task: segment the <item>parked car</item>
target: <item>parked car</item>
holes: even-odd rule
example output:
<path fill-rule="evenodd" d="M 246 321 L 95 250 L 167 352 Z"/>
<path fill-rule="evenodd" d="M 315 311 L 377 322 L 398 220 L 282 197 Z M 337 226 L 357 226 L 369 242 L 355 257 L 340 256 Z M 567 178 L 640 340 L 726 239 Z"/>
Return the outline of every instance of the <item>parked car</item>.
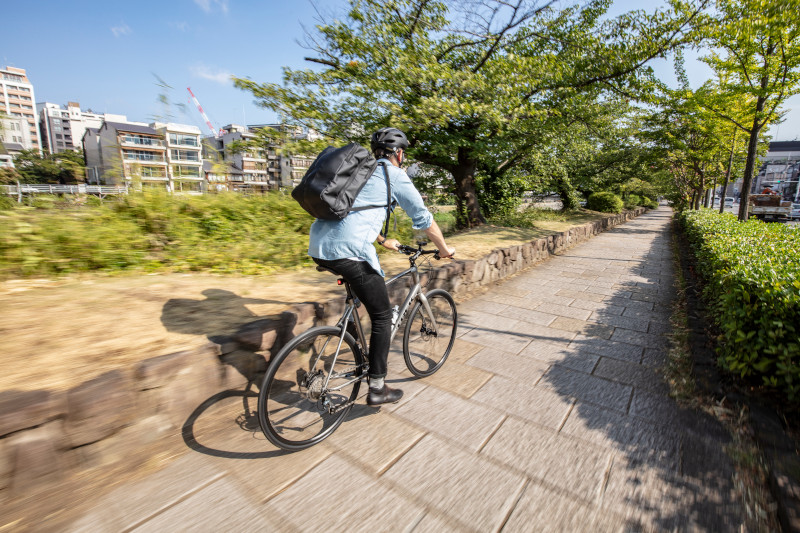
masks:
<path fill-rule="evenodd" d="M 791 211 L 789 217 L 789 218 L 793 220 L 796 219 L 800 219 L 800 203 L 794 203 L 791 207 Z"/>
<path fill-rule="evenodd" d="M 726 197 L 724 203 L 724 208 L 728 208 L 728 207 L 732 208 L 734 203 L 734 198 L 732 197 Z"/>

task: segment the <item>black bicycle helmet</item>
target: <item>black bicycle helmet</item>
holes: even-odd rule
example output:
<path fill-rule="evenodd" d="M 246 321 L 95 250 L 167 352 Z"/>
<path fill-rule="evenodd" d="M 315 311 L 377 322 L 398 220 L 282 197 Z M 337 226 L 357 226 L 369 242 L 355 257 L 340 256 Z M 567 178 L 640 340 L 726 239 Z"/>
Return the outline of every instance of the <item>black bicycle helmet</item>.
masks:
<path fill-rule="evenodd" d="M 390 127 L 386 127 L 375 132 L 371 137 L 370 145 L 373 152 L 379 148 L 387 148 L 392 150 L 401 149 L 405 150 L 410 145 L 404 133 L 398 129 Z"/>

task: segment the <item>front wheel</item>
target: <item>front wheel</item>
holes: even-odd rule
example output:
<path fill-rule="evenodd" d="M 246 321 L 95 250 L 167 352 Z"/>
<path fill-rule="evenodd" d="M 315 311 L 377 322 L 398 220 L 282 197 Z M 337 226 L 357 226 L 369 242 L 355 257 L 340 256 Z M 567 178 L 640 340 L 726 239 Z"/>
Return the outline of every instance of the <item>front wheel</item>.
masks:
<path fill-rule="evenodd" d="M 269 365 L 259 392 L 258 413 L 261 429 L 271 442 L 282 449 L 293 451 L 307 448 L 325 439 L 341 424 L 358 396 L 361 377 L 365 367 L 362 354 L 351 335 L 346 332 L 343 339 L 341 329 L 329 326 L 321 326 L 309 330 L 297 336 L 284 346 Z M 341 349 L 336 353 L 341 339 Z"/>
<path fill-rule="evenodd" d="M 411 312 L 404 331 L 403 348 L 404 358 L 408 368 L 414 376 L 423 377 L 430 376 L 442 366 L 447 358 L 454 343 L 457 327 L 457 310 L 452 296 L 446 291 L 442 289 L 435 289 L 425 294 L 430 310 L 430 314 L 421 300 L 417 301 Z"/>

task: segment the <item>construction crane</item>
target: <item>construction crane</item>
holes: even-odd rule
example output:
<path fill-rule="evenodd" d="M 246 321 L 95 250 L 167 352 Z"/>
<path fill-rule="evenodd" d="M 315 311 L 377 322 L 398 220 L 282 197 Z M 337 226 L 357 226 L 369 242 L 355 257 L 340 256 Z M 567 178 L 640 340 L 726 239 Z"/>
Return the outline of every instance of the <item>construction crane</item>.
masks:
<path fill-rule="evenodd" d="M 198 110 L 202 116 L 212 135 L 216 138 L 222 134 L 222 130 L 216 131 L 212 124 L 210 120 L 204 111 L 201 105 L 193 93 L 190 87 L 186 87 L 191 97 Z"/>

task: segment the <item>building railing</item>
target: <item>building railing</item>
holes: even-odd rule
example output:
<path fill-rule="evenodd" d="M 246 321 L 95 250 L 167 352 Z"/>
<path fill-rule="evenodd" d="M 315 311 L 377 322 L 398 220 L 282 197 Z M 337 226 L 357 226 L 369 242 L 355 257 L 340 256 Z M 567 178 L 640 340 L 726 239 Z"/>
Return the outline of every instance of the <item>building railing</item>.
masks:
<path fill-rule="evenodd" d="M 19 184 L 17 185 L 4 185 L 0 186 L 0 190 L 6 194 L 10 195 L 29 194 L 97 194 L 101 195 L 122 194 L 128 194 L 128 186 L 110 186 L 81 184 L 71 185 L 45 184 Z"/>
<path fill-rule="evenodd" d="M 164 143 L 162 140 L 153 138 L 145 137 L 122 136 L 120 140 L 122 145 L 132 145 L 146 147 L 163 147 Z"/>

